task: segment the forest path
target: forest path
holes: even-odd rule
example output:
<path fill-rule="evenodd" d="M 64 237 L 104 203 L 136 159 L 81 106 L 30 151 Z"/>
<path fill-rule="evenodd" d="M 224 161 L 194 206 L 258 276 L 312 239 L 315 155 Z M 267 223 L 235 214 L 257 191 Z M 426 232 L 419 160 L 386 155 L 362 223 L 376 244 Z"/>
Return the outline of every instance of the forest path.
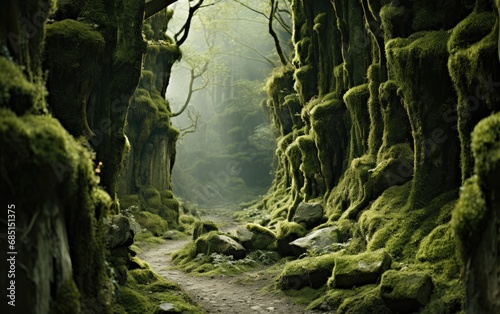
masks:
<path fill-rule="evenodd" d="M 149 247 L 141 245 L 142 253 L 138 256 L 149 263 L 155 272 L 169 280 L 178 283 L 182 289 L 190 295 L 194 302 L 203 306 L 207 313 L 249 314 L 256 313 L 273 313 L 294 314 L 305 313 L 305 306 L 295 304 L 291 298 L 285 295 L 261 290 L 272 283 L 273 277 L 265 273 L 266 268 L 262 267 L 235 276 L 207 277 L 194 276 L 175 268 L 171 260 L 171 254 L 184 246 L 192 239 L 182 240 L 168 240 L 164 243 Z M 217 212 L 208 216 L 204 216 L 203 220 L 211 220 L 218 224 L 224 232 L 242 224 L 232 219 L 232 215 L 222 212 Z"/>

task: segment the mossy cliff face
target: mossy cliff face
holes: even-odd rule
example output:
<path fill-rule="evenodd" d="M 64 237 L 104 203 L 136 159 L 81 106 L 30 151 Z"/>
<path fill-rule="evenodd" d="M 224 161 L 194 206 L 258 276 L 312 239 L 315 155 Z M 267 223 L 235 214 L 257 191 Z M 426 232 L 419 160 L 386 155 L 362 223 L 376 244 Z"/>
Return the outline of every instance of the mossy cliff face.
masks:
<path fill-rule="evenodd" d="M 175 145 L 179 131 L 173 127 L 170 120 L 171 110 L 169 104 L 165 98 L 166 89 L 169 82 L 171 67 L 182 56 L 179 47 L 165 34 L 168 23 L 173 13 L 171 10 L 165 10 L 148 19 L 144 24 L 143 31 L 147 41 L 147 46 L 139 84 L 131 100 L 127 120 L 126 132 L 130 143 L 130 152 L 123 169 L 121 176 L 119 193 L 130 199 L 130 195 L 139 195 L 136 203 L 130 202 L 122 203 L 126 205 L 139 205 L 139 209 L 159 215 L 168 221 L 170 227 L 176 227 L 178 223 L 179 203 L 171 191 L 171 172 L 175 159 Z"/>
<path fill-rule="evenodd" d="M 57 11 L 52 15 L 53 19 L 46 28 L 45 66 L 48 70 L 49 110 L 73 136 L 85 136 L 96 153 L 96 163 L 101 161 L 101 183 L 114 199 L 116 197 L 118 172 L 121 168 L 128 145 L 124 130 L 129 101 L 134 92 L 140 76 L 142 56 L 146 46 L 143 39 L 141 29 L 143 21 L 144 1 L 104 1 L 100 0 L 86 1 L 77 1 L 66 0 L 57 2 Z M 114 211 L 119 210 L 116 201 Z"/>
<path fill-rule="evenodd" d="M 0 166 L 3 170 L 0 188 L 3 198 L 15 215 L 16 242 L 12 251 L 18 252 L 15 258 L 15 277 L 1 276 L 0 285 L 7 287 L 14 281 L 16 295 L 15 312 L 30 313 L 78 313 L 83 312 L 110 313 L 113 286 L 106 267 L 103 218 L 109 211 L 111 199 L 98 185 L 99 179 L 96 175 L 90 152 L 65 130 L 59 121 L 46 114 L 48 106 L 45 100 L 47 93 L 42 75 L 42 54 L 45 29 L 44 24 L 53 4 L 49 1 L 10 1 L 6 4 L 7 10 L 2 10 L 2 19 L 0 45 L 1 49 L 0 62 L 1 71 L 0 88 L 0 141 L 3 148 L 0 157 Z M 2 269 L 8 269 L 11 265 L 4 254 L 1 264 Z"/>
<path fill-rule="evenodd" d="M 395 261 L 417 271 L 428 268 L 434 284 L 433 295 L 423 311 L 444 313 L 458 311 L 467 304 L 474 313 L 474 296 L 485 294 L 489 288 L 479 283 L 483 280 L 495 288 L 495 277 L 485 280 L 486 269 L 492 270 L 499 262 L 498 257 L 487 259 L 481 255 L 494 245 L 498 246 L 496 203 L 490 199 L 495 193 L 492 178 L 498 159 L 493 142 L 499 135 L 492 118 L 481 123 L 472 136 L 472 131 L 478 123 L 499 109 L 498 10 L 491 1 L 369 1 L 343 1 L 317 2 L 294 0 L 292 4 L 295 54 L 292 64 L 274 72 L 267 85 L 272 120 L 281 132 L 276 153 L 279 164 L 273 186 L 261 205 L 271 213 L 270 229 L 275 229 L 281 219 L 292 220 L 300 201 L 316 200 L 323 203 L 328 226 L 350 225 L 352 240 L 347 250 L 351 254 L 385 248 Z M 466 303 L 463 288 L 459 282 L 459 260 L 454 238 L 458 241 L 468 282 Z M 336 304 L 343 292 L 333 289 L 321 302 Z M 347 300 L 336 305 L 344 310 L 360 310 L 360 305 Z M 451 223 L 451 214 L 457 202 L 459 187 L 466 183 Z M 364 292 L 371 301 L 375 290 L 366 288 Z M 488 311 L 499 311 L 491 303 Z"/>

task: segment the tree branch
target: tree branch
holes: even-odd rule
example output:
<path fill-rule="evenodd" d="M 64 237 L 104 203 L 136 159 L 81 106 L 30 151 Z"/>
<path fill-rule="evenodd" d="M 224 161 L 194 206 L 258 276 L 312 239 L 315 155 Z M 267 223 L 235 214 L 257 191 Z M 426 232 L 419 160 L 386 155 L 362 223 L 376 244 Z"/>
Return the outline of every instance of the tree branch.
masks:
<path fill-rule="evenodd" d="M 174 3 L 178 1 L 176 0 L 153 0 L 145 3 L 144 14 L 144 20 L 148 19 L 150 17 L 160 11 L 164 9 L 169 5 Z"/>
<path fill-rule="evenodd" d="M 268 28 L 270 34 L 273 38 L 278 55 L 282 64 L 282 65 L 286 66 L 288 63 L 288 61 L 282 49 L 277 35 L 273 28 L 273 23 L 275 12 L 278 6 L 278 3 L 274 0 L 270 0 L 271 12 L 269 17 Z"/>
<path fill-rule="evenodd" d="M 175 41 L 177 45 L 177 46 L 181 46 L 187 38 L 189 33 L 191 22 L 193 17 L 195 13 L 202 5 L 204 1 L 205 0 L 199 0 L 197 4 L 191 7 L 190 5 L 188 16 L 186 22 L 182 27 L 174 36 Z M 179 40 L 178 37 L 182 34 L 181 38 Z"/>

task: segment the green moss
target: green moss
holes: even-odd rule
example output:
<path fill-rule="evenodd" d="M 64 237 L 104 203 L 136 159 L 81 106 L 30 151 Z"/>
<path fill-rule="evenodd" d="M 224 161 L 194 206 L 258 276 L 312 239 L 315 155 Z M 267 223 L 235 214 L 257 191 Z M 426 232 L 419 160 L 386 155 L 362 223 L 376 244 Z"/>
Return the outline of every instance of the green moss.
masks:
<path fill-rule="evenodd" d="M 86 78 L 99 72 L 99 61 L 105 45 L 105 41 L 101 33 L 93 29 L 90 25 L 75 20 L 68 19 L 59 21 L 47 25 L 46 30 L 46 36 L 48 63 L 48 67 L 60 75 L 70 74 L 75 77 L 80 78 Z"/>
<path fill-rule="evenodd" d="M 198 239 L 201 235 L 205 234 L 211 231 L 218 231 L 219 229 L 217 225 L 212 221 L 196 221 L 193 225 L 193 240 L 194 240 Z"/>
<path fill-rule="evenodd" d="M 287 237 L 294 236 L 297 238 L 304 237 L 307 233 L 307 229 L 306 231 L 305 227 L 300 224 L 294 222 L 284 221 L 280 221 L 277 226 L 276 238 L 279 240 L 279 239 L 283 239 Z"/>
<path fill-rule="evenodd" d="M 490 33 L 496 21 L 496 17 L 495 13 L 489 11 L 481 12 L 474 11 L 470 15 L 455 26 L 448 42 L 448 51 L 452 54 L 456 52 L 457 50 L 466 48 L 478 42 Z"/>
<path fill-rule="evenodd" d="M 457 241 L 457 245 L 463 261 L 465 264 L 471 250 L 477 243 L 479 239 L 480 230 L 482 230 L 484 225 L 487 212 L 486 203 L 481 186 L 481 179 L 477 176 L 473 176 L 467 180 L 461 190 L 460 197 L 452 216 L 451 224 Z"/>
<path fill-rule="evenodd" d="M 475 128 L 472 134 L 472 144 L 471 146 L 475 163 L 474 172 L 482 178 L 489 178 L 500 166 L 500 114 L 496 113 L 482 120 Z"/>
<path fill-rule="evenodd" d="M 118 290 L 116 301 L 120 308 L 114 310 L 115 313 L 141 314 L 148 313 L 151 309 L 151 304 L 149 303 L 147 298 L 140 293 L 135 290 L 128 287 L 123 287 Z"/>
<path fill-rule="evenodd" d="M 379 289 L 371 285 L 369 285 L 356 290 L 355 293 L 352 297 L 348 297 L 343 300 L 341 304 L 338 308 L 338 313 L 349 314 L 370 314 L 374 313 L 387 314 L 393 313 L 386 305 L 384 301 L 380 298 L 379 293 Z"/>
<path fill-rule="evenodd" d="M 253 233 L 252 239 L 253 249 L 274 250 L 277 248 L 276 236 L 274 232 L 269 229 L 258 224 L 250 223 L 246 224 L 246 229 Z"/>
<path fill-rule="evenodd" d="M 61 287 L 59 287 L 57 294 L 55 298 L 55 304 L 52 309 L 52 314 L 78 313 L 81 311 L 80 298 L 80 294 L 77 287 L 73 280 L 68 280 L 62 283 Z"/>
<path fill-rule="evenodd" d="M 335 264 L 332 277 L 328 281 L 328 286 L 332 288 L 351 288 L 356 286 L 360 286 L 368 284 L 376 283 L 384 272 L 391 268 L 392 260 L 391 256 L 383 249 L 380 249 L 376 251 L 366 252 L 355 255 L 347 255 L 337 256 L 335 259 Z"/>
<path fill-rule="evenodd" d="M 310 286 L 314 288 L 318 288 L 325 284 L 334 267 L 335 263 L 336 253 L 313 257 L 306 257 L 303 259 L 292 261 L 286 264 L 278 278 L 276 284 L 279 289 L 285 290 L 292 289 L 296 290 L 301 288 L 304 286 Z"/>
<path fill-rule="evenodd" d="M 352 122 L 350 133 L 350 147 L 349 160 L 363 156 L 368 150 L 368 140 L 370 125 L 370 120 L 368 107 L 369 91 L 368 84 L 363 84 L 350 89 L 344 94 L 343 98 Z"/>
<path fill-rule="evenodd" d="M 36 108 L 41 105 L 36 102 L 39 93 L 44 94 L 45 88 L 41 89 L 27 80 L 19 66 L 4 57 L 0 56 L 0 72 L 3 73 L 0 77 L 0 106 L 3 107 L 9 108 L 18 114 L 22 114 L 29 110 L 38 110 L 43 108 Z"/>
<path fill-rule="evenodd" d="M 177 264 L 177 265 L 182 266 L 189 262 L 190 261 L 195 258 L 196 254 L 196 246 L 194 241 L 190 241 L 192 242 L 189 242 L 182 248 L 178 251 L 172 253 L 172 261 Z"/>
<path fill-rule="evenodd" d="M 149 231 L 155 236 L 162 236 L 168 229 L 168 223 L 161 217 L 155 214 L 144 211 L 140 211 L 135 217 L 137 221 L 141 226 Z"/>
<path fill-rule="evenodd" d="M 134 282 L 140 285 L 147 285 L 153 282 L 157 282 L 160 278 L 155 272 L 150 269 L 135 269 L 128 272 L 128 275 L 133 278 Z"/>

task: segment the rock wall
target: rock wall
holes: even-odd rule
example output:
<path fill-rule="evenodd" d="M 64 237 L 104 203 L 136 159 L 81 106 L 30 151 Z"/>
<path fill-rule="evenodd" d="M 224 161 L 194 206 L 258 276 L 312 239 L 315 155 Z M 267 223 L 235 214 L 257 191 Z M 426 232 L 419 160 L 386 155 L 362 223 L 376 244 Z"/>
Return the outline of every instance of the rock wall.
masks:
<path fill-rule="evenodd" d="M 142 58 L 146 48 L 141 31 L 143 22 L 144 0 L 104 2 L 100 0 L 84 1 L 63 0 L 57 2 L 57 10 L 46 28 L 45 65 L 48 70 L 47 86 L 49 90 L 48 100 L 52 114 L 60 120 L 62 125 L 75 137 L 84 136 L 96 154 L 96 165 L 101 162 L 100 172 L 101 184 L 115 200 L 113 211 L 118 212 L 117 193 L 117 179 L 129 146 L 124 130 L 130 98 L 133 94 L 137 85 L 141 71 Z"/>
<path fill-rule="evenodd" d="M 71 113 L 76 108 L 83 109 L 85 98 L 78 98 L 87 92 L 92 82 L 82 62 L 91 56 L 85 49 L 95 49 L 95 57 L 99 58 L 105 49 L 105 37 L 93 29 L 91 25 L 73 20 L 57 21 L 46 27 L 45 22 L 54 9 L 51 1 L 8 1 L 1 13 L 0 62 L 1 71 L 0 82 L 0 141 L 3 147 L 0 157 L 2 172 L 0 188 L 3 201 L 12 210 L 9 223 L 2 217 L 2 234 L 6 234 L 8 229 L 11 236 L 10 251 L 16 252 L 14 262 L 2 253 L 1 266 L 3 270 L 13 270 L 12 276 L 2 275 L 0 281 L 3 287 L 13 287 L 15 308 L 3 303 L 2 308 L 20 313 L 110 313 L 113 287 L 106 264 L 104 237 L 104 218 L 109 212 L 112 202 L 108 194 L 98 186 L 99 180 L 89 149 L 64 129 L 63 123 L 73 132 L 82 131 L 78 127 L 72 128 L 63 114 L 59 121 L 47 113 L 64 109 Z M 47 88 L 42 64 L 45 30 L 49 38 L 59 49 L 61 63 L 50 72 Z M 63 92 L 74 92 L 75 101 L 61 108 L 63 98 L 57 98 L 59 91 L 53 83 L 59 75 L 66 76 L 68 89 Z M 82 46 L 77 49 L 71 45 L 75 36 L 80 37 Z M 2 247 L 7 248 L 6 238 L 1 238 Z M 63 69 L 70 65 L 78 68 Z M 68 40 L 68 47 L 62 44 Z"/>
<path fill-rule="evenodd" d="M 498 162 L 497 145 L 493 143 L 499 136 L 495 116 L 486 118 L 499 109 L 498 11 L 492 1 L 341 1 L 309 1 L 293 0 L 292 5 L 295 54 L 292 64 L 275 72 L 268 82 L 269 105 L 273 121 L 281 132 L 276 153 L 279 164 L 273 187 L 261 205 L 271 213 L 270 226 L 279 226 L 282 220 L 292 221 L 300 202 L 321 202 L 325 208 L 325 218 L 314 227 L 348 226 L 351 238 L 349 253 L 356 253 L 385 248 L 395 260 L 411 269 L 420 269 L 425 264 L 432 274 L 435 290 L 427 309 L 438 306 L 445 313 L 460 308 L 463 296 L 458 268 L 464 269 L 467 289 L 467 311 L 471 313 L 499 311 L 495 298 L 498 276 L 498 229 L 497 206 L 492 197 L 497 191 L 489 179 L 495 173 Z M 459 196 L 459 186 L 466 184 L 451 223 L 451 214 Z M 364 305 L 345 302 L 343 309 L 358 309 Z M 458 265 L 454 238 L 464 259 Z M 451 296 L 446 302 L 442 289 L 448 289 Z M 473 206 L 471 198 L 485 201 Z M 472 130 L 485 118 L 475 132 L 471 139 Z M 485 259 L 486 252 L 494 252 L 492 257 Z"/>
<path fill-rule="evenodd" d="M 180 49 L 165 33 L 173 11 L 169 9 L 159 13 L 144 22 L 143 30 L 147 43 L 141 75 L 139 84 L 131 100 L 127 119 L 126 132 L 130 142 L 130 151 L 121 174 L 119 191 L 122 207 L 137 206 L 139 210 L 146 211 L 156 214 L 165 219 L 172 228 L 177 227 L 179 214 L 179 203 L 171 191 L 171 173 L 175 160 L 176 149 L 175 145 L 179 131 L 173 127 L 170 120 L 171 112 L 170 106 L 165 97 L 166 89 L 170 79 L 171 66 L 182 57 Z"/>

